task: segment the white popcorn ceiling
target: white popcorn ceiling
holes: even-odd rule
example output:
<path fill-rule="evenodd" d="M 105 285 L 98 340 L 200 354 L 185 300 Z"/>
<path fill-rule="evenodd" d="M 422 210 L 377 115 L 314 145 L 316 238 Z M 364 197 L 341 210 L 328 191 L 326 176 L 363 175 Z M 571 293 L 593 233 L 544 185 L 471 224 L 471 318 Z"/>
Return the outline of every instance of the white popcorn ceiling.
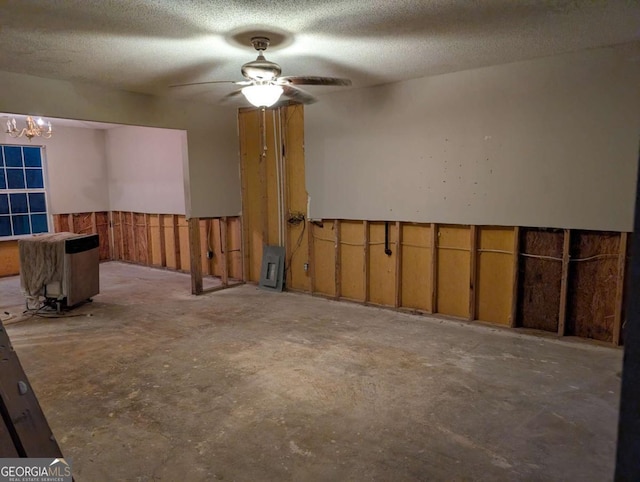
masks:
<path fill-rule="evenodd" d="M 240 66 L 257 55 L 247 41 L 252 33 L 270 33 L 278 45 L 272 45 L 266 52 L 267 59 L 280 63 L 284 75 L 319 75 L 351 78 L 354 88 L 504 63 L 590 48 L 640 40 L 640 2 L 628 0 L 353 0 L 275 0 L 260 2 L 245 0 L 99 0 L 9 0 L 0 3 L 0 70 L 52 78 L 87 82 L 131 91 L 183 98 L 201 102 L 215 102 L 236 88 L 231 83 L 169 90 L 169 84 L 213 80 L 241 80 Z M 315 95 L 345 87 L 308 87 Z"/>

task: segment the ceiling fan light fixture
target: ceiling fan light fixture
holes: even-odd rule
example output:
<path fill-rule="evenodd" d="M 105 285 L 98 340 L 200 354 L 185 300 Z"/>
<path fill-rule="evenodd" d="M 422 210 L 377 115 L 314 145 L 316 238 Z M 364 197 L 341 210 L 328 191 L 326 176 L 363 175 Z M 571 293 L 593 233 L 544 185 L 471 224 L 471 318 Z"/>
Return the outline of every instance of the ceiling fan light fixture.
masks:
<path fill-rule="evenodd" d="M 276 103 L 282 94 L 283 92 L 283 87 L 278 85 L 268 84 L 263 85 L 253 85 L 242 88 L 241 90 L 246 99 L 253 105 L 257 107 L 269 107 Z"/>

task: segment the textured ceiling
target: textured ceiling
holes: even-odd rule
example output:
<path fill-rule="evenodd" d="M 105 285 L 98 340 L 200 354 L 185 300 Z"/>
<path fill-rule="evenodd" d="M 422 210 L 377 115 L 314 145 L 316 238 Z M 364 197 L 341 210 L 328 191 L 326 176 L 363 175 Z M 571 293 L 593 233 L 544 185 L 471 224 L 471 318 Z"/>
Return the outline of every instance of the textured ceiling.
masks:
<path fill-rule="evenodd" d="M 241 45 L 253 33 L 271 32 L 279 44 L 269 48 L 265 57 L 281 64 L 284 75 L 320 75 L 352 78 L 354 88 L 585 49 L 640 40 L 640 2 L 632 0 L 335 0 L 275 0 L 264 2 L 229 0 L 63 0 L 5 0 L 0 3 L 0 70 L 51 78 L 85 81 L 131 91 L 186 98 L 196 101 L 215 102 L 235 88 L 230 84 L 168 89 L 169 84 L 213 80 L 240 80 L 240 65 L 255 58 L 255 52 L 250 45 Z M 315 95 L 337 87 L 311 87 Z"/>

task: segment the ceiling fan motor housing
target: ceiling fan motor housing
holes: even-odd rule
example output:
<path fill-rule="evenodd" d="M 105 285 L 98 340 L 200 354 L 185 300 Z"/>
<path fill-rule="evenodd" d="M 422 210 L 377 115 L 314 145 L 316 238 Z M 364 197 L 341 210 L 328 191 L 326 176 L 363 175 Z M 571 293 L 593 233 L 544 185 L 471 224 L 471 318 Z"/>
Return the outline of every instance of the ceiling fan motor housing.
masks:
<path fill-rule="evenodd" d="M 244 77 L 251 80 L 262 81 L 269 81 L 273 80 L 281 74 L 281 68 L 277 63 L 266 60 L 263 53 L 268 47 L 270 43 L 270 39 L 267 37 L 257 36 L 251 38 L 251 42 L 254 48 L 258 51 L 259 55 L 255 61 L 249 62 L 244 64 L 241 69 L 241 72 Z"/>
<path fill-rule="evenodd" d="M 277 63 L 266 60 L 261 51 L 256 60 L 244 64 L 241 69 L 241 72 L 244 77 L 248 79 L 260 81 L 268 81 L 273 80 L 281 74 L 281 68 Z"/>

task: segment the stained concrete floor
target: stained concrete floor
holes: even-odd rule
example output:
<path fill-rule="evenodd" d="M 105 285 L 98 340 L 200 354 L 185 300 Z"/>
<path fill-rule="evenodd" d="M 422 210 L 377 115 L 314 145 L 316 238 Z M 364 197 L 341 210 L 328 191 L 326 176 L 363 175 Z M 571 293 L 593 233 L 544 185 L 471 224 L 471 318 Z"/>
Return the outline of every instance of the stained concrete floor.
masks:
<path fill-rule="evenodd" d="M 506 480 L 604 481 L 612 478 L 622 351 L 583 342 L 559 341 L 491 327 L 424 317 L 290 293 L 270 293 L 248 285 L 198 297 L 189 295 L 190 281 L 187 275 L 116 263 L 101 264 L 102 294 L 69 314 L 80 316 L 57 319 L 28 318 L 18 322 L 23 307 L 18 278 L 0 279 L 0 311 L 18 315 L 6 322 L 9 334 L 65 456 L 72 458 L 77 481 L 327 480 Z"/>

